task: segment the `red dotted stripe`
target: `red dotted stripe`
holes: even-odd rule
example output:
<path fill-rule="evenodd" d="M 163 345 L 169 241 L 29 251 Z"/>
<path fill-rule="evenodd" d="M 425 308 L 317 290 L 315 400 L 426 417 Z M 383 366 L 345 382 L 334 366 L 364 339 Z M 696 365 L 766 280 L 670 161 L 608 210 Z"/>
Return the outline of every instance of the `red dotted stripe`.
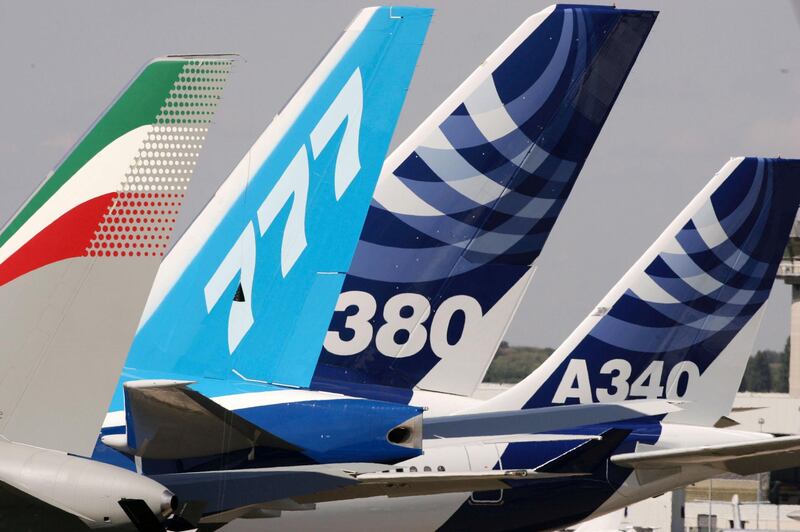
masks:
<path fill-rule="evenodd" d="M 95 257 L 104 256 L 108 257 L 163 256 L 176 222 L 177 216 L 185 197 L 184 193 L 174 192 L 120 192 L 115 195 L 114 202 L 98 225 L 94 238 L 86 249 L 86 256 Z"/>

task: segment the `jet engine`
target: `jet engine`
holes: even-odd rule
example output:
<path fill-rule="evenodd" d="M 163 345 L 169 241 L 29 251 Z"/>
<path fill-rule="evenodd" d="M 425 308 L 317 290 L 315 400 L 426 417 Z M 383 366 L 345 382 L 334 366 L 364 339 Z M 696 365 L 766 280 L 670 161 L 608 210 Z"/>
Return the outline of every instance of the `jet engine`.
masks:
<path fill-rule="evenodd" d="M 166 519 L 177 507 L 176 497 L 160 483 L 146 477 L 118 467 L 74 456 L 61 452 L 8 442 L 0 441 L 0 482 L 4 497 L 14 497 L 30 500 L 29 508 L 43 507 L 42 514 L 52 515 L 61 512 L 75 516 L 89 528 L 113 529 L 121 526 L 130 527 L 131 520 L 123 507 L 134 503 L 143 509 L 144 503 L 156 519 Z"/>

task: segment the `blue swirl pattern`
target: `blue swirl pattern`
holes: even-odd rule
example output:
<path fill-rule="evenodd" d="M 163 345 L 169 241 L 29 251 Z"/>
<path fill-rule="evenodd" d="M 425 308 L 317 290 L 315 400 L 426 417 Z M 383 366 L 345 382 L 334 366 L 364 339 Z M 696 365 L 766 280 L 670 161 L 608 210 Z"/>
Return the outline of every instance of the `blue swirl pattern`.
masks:
<path fill-rule="evenodd" d="M 528 406 L 548 405 L 569 361 L 574 358 L 586 359 L 593 388 L 609 386 L 608 376 L 599 374 L 599 368 L 609 359 L 624 359 L 630 362 L 633 369 L 631 380 L 639 375 L 655 360 L 664 361 L 664 374 L 681 361 L 692 361 L 703 372 L 762 307 L 768 298 L 800 200 L 800 162 L 791 160 L 744 158 L 698 208 L 676 234 L 661 238 L 657 255 L 640 271 L 633 270 L 627 275 L 632 276 L 623 293 L 581 341 L 529 402 Z"/>
<path fill-rule="evenodd" d="M 655 19 L 655 13 L 602 7 L 558 6 L 462 99 L 439 125 L 422 131 L 422 140 L 396 168 L 385 168 L 341 292 L 365 291 L 374 297 L 380 310 L 395 293 L 419 293 L 431 302 L 432 316 L 440 303 L 455 295 L 467 295 L 477 300 L 485 314 L 525 275 L 540 253 Z M 356 384 L 389 386 L 410 390 L 440 361 L 427 343 L 418 353 L 400 359 L 378 351 L 373 338 L 368 347 L 356 355 L 342 356 L 323 351 L 311 386 L 357 394 Z M 347 312 L 336 312 L 328 329 L 346 339 L 354 333 L 345 327 Z M 371 321 L 375 331 L 385 323 L 379 311 Z"/>
<path fill-rule="evenodd" d="M 455 261 L 462 257 L 468 261 L 459 273 L 473 270 L 491 262 L 527 266 L 537 258 L 642 44 L 653 20 L 608 8 L 576 8 L 559 6 L 529 37 L 390 174 L 381 179 L 396 179 L 436 214 L 403 214 L 374 200 L 349 275 L 384 282 L 418 282 L 438 280 L 450 276 Z M 608 73 L 609 54 L 616 54 L 615 79 Z"/>

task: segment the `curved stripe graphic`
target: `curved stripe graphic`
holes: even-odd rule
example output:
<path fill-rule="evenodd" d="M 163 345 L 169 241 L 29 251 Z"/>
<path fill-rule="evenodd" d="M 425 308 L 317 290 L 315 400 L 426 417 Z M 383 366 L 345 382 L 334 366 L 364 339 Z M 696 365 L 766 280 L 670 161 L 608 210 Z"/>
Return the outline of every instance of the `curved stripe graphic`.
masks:
<path fill-rule="evenodd" d="M 31 271 L 64 259 L 85 256 L 87 246 L 93 238 L 103 216 L 113 204 L 117 193 L 106 193 L 72 208 L 29 240 L 12 255 L 0 264 L 0 286 L 5 284 Z M 69 238 L 63 237 L 70 234 Z"/>
<path fill-rule="evenodd" d="M 657 242 L 657 252 L 646 266 L 628 274 L 625 290 L 582 338 L 574 343 L 575 349 L 568 353 L 560 366 L 534 394 L 527 406 L 551 404 L 554 388 L 561 379 L 570 358 L 582 358 L 589 363 L 594 386 L 604 386 L 603 376 L 595 375 L 606 360 L 620 358 L 629 361 L 634 369 L 631 381 L 654 360 L 663 361 L 665 375 L 678 361 L 691 360 L 702 373 L 724 350 L 767 301 L 797 207 L 798 193 L 796 167 L 781 160 L 742 159 L 696 207 L 694 212 L 674 234 L 664 234 Z"/>
<path fill-rule="evenodd" d="M 492 353 L 532 274 L 532 265 L 541 250 L 653 22 L 653 15 L 601 7 L 578 8 L 560 5 L 530 19 L 493 53 L 388 159 L 339 297 L 358 292 L 373 296 L 378 310 L 369 323 L 378 332 L 389 320 L 380 309 L 405 294 L 417 294 L 430 302 L 431 316 L 448 316 L 449 306 L 441 314 L 441 306 L 463 301 L 472 311 L 454 315 L 461 326 L 448 329 L 445 343 L 470 349 L 469 359 L 446 355 L 430 318 L 416 317 L 412 330 L 428 330 L 430 340 L 413 352 L 407 347 L 380 345 L 376 337 L 351 353 L 323 351 L 313 381 L 325 387 L 337 382 L 357 383 L 358 389 L 373 384 L 405 390 L 414 386 L 468 395 L 489 364 L 478 352 Z M 348 325 L 348 310 L 335 312 L 328 331 L 346 342 L 353 334 Z M 473 350 L 473 338 L 480 338 L 481 350 Z M 460 379 L 451 378 L 457 365 Z"/>
<path fill-rule="evenodd" d="M 152 130 L 153 126 L 147 125 L 135 129 L 116 139 L 96 154 L 50 197 L 0 248 L 0 263 L 11 256 L 37 234 L 68 212 L 92 198 L 119 191 L 123 176 L 128 170 L 147 136 Z"/>

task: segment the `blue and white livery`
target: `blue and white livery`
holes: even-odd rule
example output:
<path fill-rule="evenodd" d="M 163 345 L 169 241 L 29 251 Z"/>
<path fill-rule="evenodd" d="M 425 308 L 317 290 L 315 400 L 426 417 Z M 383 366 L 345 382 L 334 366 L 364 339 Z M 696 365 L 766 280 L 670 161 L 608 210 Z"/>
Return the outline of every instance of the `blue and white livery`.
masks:
<path fill-rule="evenodd" d="M 257 140 L 165 260 L 153 288 L 93 457 L 133 469 L 135 457 L 141 459 L 139 471 L 182 471 L 219 468 L 220 460 L 231 468 L 240 461 L 248 466 L 359 459 L 390 462 L 421 454 L 418 421 L 422 410 L 407 405 L 370 402 L 337 394 L 309 393 L 291 388 L 308 387 L 329 322 L 365 216 L 433 12 L 429 8 L 381 7 L 363 9 L 290 101 Z M 229 438 L 231 423 L 239 429 L 236 437 L 223 445 L 196 445 L 200 439 Z"/>
<path fill-rule="evenodd" d="M 252 379 L 307 387 L 339 292 L 350 261 L 432 14 L 431 9 L 381 7 L 362 10 L 294 97 L 257 140 L 165 260 L 125 366 L 138 371 L 232 380 Z"/>
<path fill-rule="evenodd" d="M 711 425 L 729 413 L 736 387 L 710 384 L 721 381 L 740 383 L 752 346 L 797 207 L 794 200 L 798 186 L 796 162 L 777 159 L 738 158 L 730 160 L 555 353 L 520 386 L 481 408 L 529 408 L 572 403 L 617 402 L 640 398 L 681 400 L 687 403 L 677 417 L 684 423 Z"/>
<path fill-rule="evenodd" d="M 387 159 L 314 374 L 313 387 L 409 402 L 413 388 L 469 396 L 480 382 L 531 279 L 535 262 L 552 228 L 654 22 L 655 13 L 601 7 L 553 6 L 529 18 Z"/>

